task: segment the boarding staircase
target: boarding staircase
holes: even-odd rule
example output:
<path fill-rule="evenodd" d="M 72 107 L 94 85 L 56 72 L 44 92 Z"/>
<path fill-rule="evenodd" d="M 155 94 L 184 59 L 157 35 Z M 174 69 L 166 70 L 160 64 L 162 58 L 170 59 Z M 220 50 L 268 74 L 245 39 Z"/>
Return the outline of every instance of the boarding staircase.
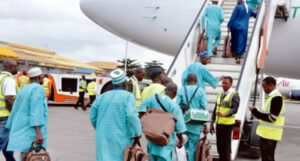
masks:
<path fill-rule="evenodd" d="M 263 0 L 259 12 L 259 14 L 256 19 L 251 18 L 249 24 L 247 48 L 243 58 L 242 57 L 241 64 L 236 64 L 234 58 L 223 58 L 222 55 L 224 47 L 224 40 L 227 35 L 227 25 L 234 8 L 236 5 L 236 0 L 219 0 L 219 5 L 223 8 L 226 19 L 224 21 L 221 25 L 222 36 L 220 44 L 217 51 L 218 52 L 217 56 L 212 57 L 211 62 L 207 67 L 215 77 L 230 76 L 233 78 L 233 86 L 239 93 L 241 100 L 239 109 L 235 118 L 241 122 L 238 132 L 240 135 L 243 128 L 243 123 L 245 122 L 246 114 L 248 107 L 251 90 L 256 77 L 256 65 L 262 49 L 262 42 L 261 29 L 266 26 L 264 21 L 269 21 L 265 19 L 268 12 L 272 12 L 270 16 L 271 21 L 270 22 L 268 35 L 272 27 L 275 13 L 275 10 L 266 9 L 265 1 Z M 188 65 L 199 60 L 195 52 L 196 52 L 197 42 L 199 33 L 201 33 L 201 20 L 202 14 L 209 2 L 208 0 L 206 1 L 199 12 L 182 45 L 180 50 L 174 59 L 167 73 L 169 77 L 171 77 L 176 84 L 181 85 L 181 78 L 182 74 Z M 222 91 L 221 82 L 219 82 L 217 88 L 213 89 L 210 85 L 206 84 L 206 91 L 208 103 L 208 108 L 211 114 L 213 111 L 218 92 Z M 239 138 L 232 141 L 232 160 L 236 157 L 238 150 L 240 139 Z M 215 136 L 209 135 L 208 136 L 212 144 L 212 152 L 214 157 L 218 157 L 217 153 Z M 273 0 L 272 3 L 277 4 L 276 0 Z"/>
<path fill-rule="evenodd" d="M 224 58 L 222 57 L 224 46 L 224 40 L 228 33 L 227 32 L 227 25 L 230 19 L 232 13 L 238 1 L 234 0 L 224 0 L 223 4 L 220 5 L 223 9 L 225 15 L 225 19 L 221 25 L 221 40 L 220 44 L 218 48 L 218 55 L 211 58 L 211 63 L 207 65 L 207 67 L 212 74 L 217 77 L 226 76 L 231 76 L 233 79 L 233 88 L 237 90 L 237 86 L 240 75 L 242 72 L 242 67 L 244 60 L 245 55 L 241 60 L 241 64 L 236 64 L 235 59 L 233 58 Z M 218 88 L 214 89 L 208 84 L 206 84 L 206 91 L 209 110 L 211 114 L 213 110 L 214 109 L 216 100 L 217 100 L 217 96 L 220 91 L 222 91 L 222 82 L 219 82 L 217 87 Z M 248 37 L 246 52 L 249 47 L 250 40 L 255 22 L 255 18 L 251 18 L 249 22 Z M 214 135 L 208 135 L 208 137 L 211 141 L 212 145 L 212 154 L 217 157 L 216 140 L 216 136 Z"/>

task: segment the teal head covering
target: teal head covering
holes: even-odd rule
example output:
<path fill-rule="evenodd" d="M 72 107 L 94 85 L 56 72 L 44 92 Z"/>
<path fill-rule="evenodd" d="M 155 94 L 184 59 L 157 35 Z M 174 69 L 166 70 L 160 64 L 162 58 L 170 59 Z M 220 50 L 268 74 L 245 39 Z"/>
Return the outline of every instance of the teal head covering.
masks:
<path fill-rule="evenodd" d="M 115 69 L 117 70 L 113 70 L 110 74 L 110 75 L 112 79 L 112 84 L 113 84 L 115 85 L 124 83 L 127 79 L 126 74 L 123 70 L 119 69 Z"/>

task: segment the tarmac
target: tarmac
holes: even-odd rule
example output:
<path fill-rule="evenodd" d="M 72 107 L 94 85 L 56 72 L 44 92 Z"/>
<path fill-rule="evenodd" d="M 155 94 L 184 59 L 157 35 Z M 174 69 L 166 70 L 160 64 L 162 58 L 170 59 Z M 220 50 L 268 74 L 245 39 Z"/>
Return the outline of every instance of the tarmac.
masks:
<path fill-rule="evenodd" d="M 75 110 L 74 108 L 65 106 L 49 106 L 49 121 L 48 134 L 49 138 L 48 143 L 48 150 L 50 154 L 52 161 L 96 161 L 95 148 L 95 131 L 91 125 L 89 119 L 89 111 Z M 299 148 L 300 146 L 300 121 L 298 121 L 300 114 L 300 104 L 292 103 L 286 103 L 286 122 L 283 139 L 277 146 L 276 155 L 276 160 L 281 161 L 285 160 L 294 161 L 298 161 L 300 158 Z M 257 161 L 261 159 L 248 159 L 238 155 L 236 161 Z M 5 161 L 1 153 L 0 155 L 0 161 Z M 15 154 L 18 159 L 19 154 Z"/>

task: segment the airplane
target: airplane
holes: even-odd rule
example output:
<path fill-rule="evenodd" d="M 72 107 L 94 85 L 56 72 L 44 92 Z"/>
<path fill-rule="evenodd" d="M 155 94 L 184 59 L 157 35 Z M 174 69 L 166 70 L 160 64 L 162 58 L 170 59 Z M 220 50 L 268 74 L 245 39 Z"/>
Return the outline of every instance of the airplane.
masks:
<path fill-rule="evenodd" d="M 297 30 L 300 26 L 300 22 L 296 11 L 300 5 L 298 1 L 284 0 L 262 0 L 256 19 L 250 19 L 248 34 L 248 43 L 246 52 L 241 65 L 234 64 L 234 58 L 211 57 L 211 63 L 206 66 L 215 76 L 232 75 L 234 82 L 233 86 L 238 91 L 241 98 L 240 106 L 236 116 L 236 123 L 233 131 L 232 148 L 232 159 L 234 160 L 237 155 L 239 148 L 244 147 L 249 154 L 253 157 L 260 157 L 258 138 L 252 131 L 256 129 L 257 122 L 250 120 L 247 116 L 251 92 L 254 87 L 259 85 L 260 78 L 266 74 L 278 77 L 300 78 L 298 71 L 299 65 L 297 64 L 300 59 L 298 38 L 300 34 Z M 176 84 L 181 85 L 181 74 L 188 65 L 198 60 L 195 51 L 197 47 L 197 43 L 198 37 L 201 32 L 201 22 L 200 20 L 205 8 L 209 5 L 209 0 L 190 0 L 186 1 L 178 0 L 166 0 L 162 1 L 154 0 L 80 0 L 80 7 L 84 14 L 97 24 L 108 31 L 126 40 L 174 57 L 173 61 L 168 70 L 167 75 L 171 77 Z M 221 26 L 222 34 L 221 44 L 218 49 L 218 53 L 222 53 L 222 44 L 227 33 L 227 29 L 226 25 L 236 4 L 236 0 L 219 0 L 219 4 L 223 9 L 226 17 Z M 220 83 L 216 90 L 206 85 L 206 91 L 208 103 L 208 108 L 211 112 L 214 106 L 218 91 L 223 90 Z M 261 107 L 264 103 L 265 98 L 262 91 L 259 102 Z M 218 157 L 214 143 L 212 149 L 214 157 Z M 215 141 L 215 137 L 212 136 L 208 139 Z M 296 91 L 294 95 L 300 94 Z"/>
<path fill-rule="evenodd" d="M 187 1 L 177 0 L 167 0 L 161 1 L 145 0 L 141 1 L 137 0 L 112 0 L 108 1 L 104 0 L 81 0 L 80 6 L 83 12 L 93 21 L 108 31 L 120 37 L 140 45 L 160 52 L 172 56 L 176 56 L 193 22 L 202 6 L 205 1 L 203 0 L 191 0 Z M 297 43 L 291 43 L 293 42 L 297 42 L 300 36 L 300 32 L 296 32 L 300 27 L 299 15 L 295 18 L 291 18 L 286 22 L 281 19 L 276 19 L 273 26 L 272 35 L 268 54 L 270 55 L 266 61 L 265 74 L 300 79 L 300 75 L 295 72 L 299 67 L 298 60 L 300 60 L 299 47 Z M 299 2 L 293 1 L 295 6 L 300 6 Z M 292 8 L 290 12 L 293 13 L 298 8 Z M 284 66 L 278 65 L 283 63 L 282 59 L 284 59 Z"/>
<path fill-rule="evenodd" d="M 277 78 L 277 87 L 282 94 L 283 95 L 287 98 L 291 99 L 292 100 L 300 100 L 300 80 L 295 79 L 285 78 L 279 77 L 281 78 Z"/>

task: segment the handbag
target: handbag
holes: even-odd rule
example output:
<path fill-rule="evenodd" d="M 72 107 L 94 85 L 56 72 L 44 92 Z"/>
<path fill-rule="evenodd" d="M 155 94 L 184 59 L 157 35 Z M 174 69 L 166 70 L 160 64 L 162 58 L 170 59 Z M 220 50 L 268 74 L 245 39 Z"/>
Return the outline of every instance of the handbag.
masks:
<path fill-rule="evenodd" d="M 198 37 L 197 47 L 196 54 L 198 54 L 202 52 L 207 50 L 207 42 L 206 37 L 204 33 L 200 33 Z"/>
<path fill-rule="evenodd" d="M 229 34 L 228 32 L 228 34 L 225 38 L 224 48 L 223 53 L 223 57 L 227 58 L 231 57 L 231 38 Z"/>
<path fill-rule="evenodd" d="M 185 97 L 187 101 L 187 104 L 183 103 L 179 103 L 181 104 L 179 105 L 184 115 L 189 108 L 189 106 L 195 95 L 199 88 L 200 87 L 197 87 L 192 96 L 190 100 L 188 100 L 188 96 L 186 87 L 184 87 L 185 93 Z"/>
<path fill-rule="evenodd" d="M 174 127 L 177 121 L 177 120 L 176 116 L 171 113 L 169 113 L 161 103 L 159 99 L 157 93 L 155 96 L 156 100 L 163 110 L 164 111 L 154 108 L 148 108 L 147 112 L 142 116 L 141 120 L 142 126 L 142 130 L 146 138 L 153 143 L 162 146 L 164 146 L 168 144 L 171 138 L 174 131 Z"/>
<path fill-rule="evenodd" d="M 143 150 L 139 141 L 140 140 L 135 140 L 132 145 L 128 146 L 124 149 L 124 152 L 123 161 L 150 161 L 150 156 Z"/>
<path fill-rule="evenodd" d="M 34 142 L 33 142 L 29 151 L 23 153 L 21 157 L 21 161 L 51 161 L 49 154 L 44 147 L 41 146 L 43 145 L 37 144 Z"/>
<path fill-rule="evenodd" d="M 206 135 L 204 138 L 200 139 L 200 140 L 197 145 L 197 148 L 195 154 L 195 161 L 213 161 L 213 158 L 211 152 L 211 146 L 210 142 L 206 137 Z"/>

